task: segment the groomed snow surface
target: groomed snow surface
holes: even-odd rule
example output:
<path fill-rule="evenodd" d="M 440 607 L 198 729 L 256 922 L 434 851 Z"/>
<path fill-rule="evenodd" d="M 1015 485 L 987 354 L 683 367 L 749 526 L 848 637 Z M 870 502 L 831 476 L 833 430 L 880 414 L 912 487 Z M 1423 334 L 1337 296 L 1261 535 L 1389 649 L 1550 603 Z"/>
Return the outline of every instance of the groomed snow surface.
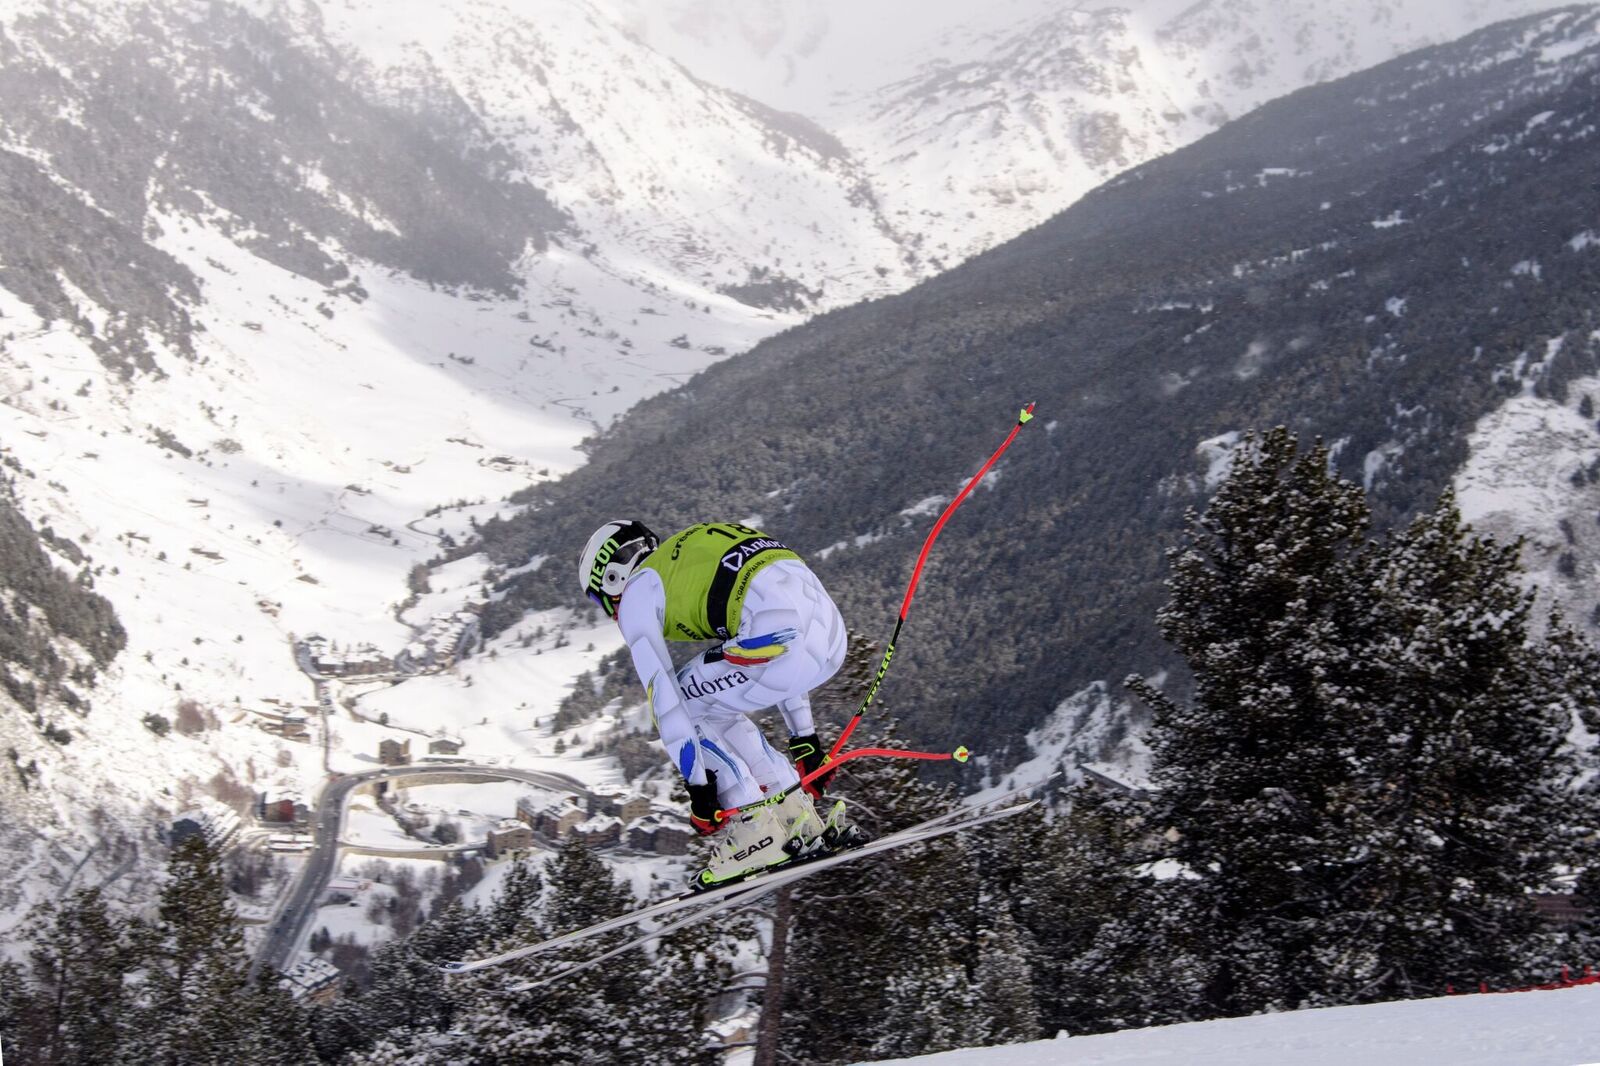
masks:
<path fill-rule="evenodd" d="M 1600 1063 L 1600 985 L 1551 991 L 1463 996 L 1356 1007 L 1330 1008 L 1068 1038 L 1001 1047 L 970 1049 L 895 1061 L 925 1066 L 1250 1066 L 1595 1066 Z"/>

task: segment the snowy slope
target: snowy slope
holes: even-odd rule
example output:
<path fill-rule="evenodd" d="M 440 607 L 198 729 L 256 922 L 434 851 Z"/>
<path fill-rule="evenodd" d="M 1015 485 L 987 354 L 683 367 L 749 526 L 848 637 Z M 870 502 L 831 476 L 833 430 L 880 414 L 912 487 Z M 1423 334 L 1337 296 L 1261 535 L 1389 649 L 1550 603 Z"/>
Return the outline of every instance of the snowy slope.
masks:
<path fill-rule="evenodd" d="M 1470 457 L 1454 480 L 1463 517 L 1478 530 L 1504 542 L 1523 538 L 1522 558 L 1530 583 L 1540 589 L 1547 607 L 1559 603 L 1568 618 L 1580 625 L 1599 617 L 1600 533 L 1594 518 L 1600 511 L 1600 487 L 1589 472 L 1600 468 L 1600 426 L 1593 415 L 1593 404 L 1600 395 L 1600 378 L 1586 377 L 1571 382 L 1564 400 L 1527 393 L 1509 398 L 1502 407 L 1481 419 L 1469 440 Z"/>
<path fill-rule="evenodd" d="M 1501 995 L 1475 995 L 1365 1006 L 1302 1011 L 943 1053 L 893 1062 L 933 1066 L 1219 1066 L 1416 1066 L 1420 1063 L 1449 1063 L 1453 1066 L 1591 1066 L 1600 1059 L 1600 988 L 1593 985 L 1562 990 Z"/>
<path fill-rule="evenodd" d="M 1273 98 L 1374 65 L 1419 47 L 1452 40 L 1493 22 L 1550 8 L 1549 0 L 1358 0 L 1349 4 L 1271 3 L 1260 0 L 1096 0 L 1066 5 L 1043 0 L 1008 0 L 998 3 L 814 0 L 798 3 L 738 0 L 594 0 L 644 43 L 681 63 L 699 78 L 814 119 L 841 139 L 865 169 L 889 224 L 919 254 L 922 270 L 951 266 L 1048 218 L 1115 174 L 1182 146 Z"/>
<path fill-rule="evenodd" d="M 1061 7 L 1055 0 L 998 0 L 979 6 L 967 0 L 878 0 L 872 3 L 819 0 L 596 0 L 623 26 L 653 48 L 679 61 L 701 78 L 780 108 L 809 116 L 827 126 L 864 94 L 913 74 L 924 65 L 969 57 L 995 39 L 1009 36 L 1020 24 Z"/>

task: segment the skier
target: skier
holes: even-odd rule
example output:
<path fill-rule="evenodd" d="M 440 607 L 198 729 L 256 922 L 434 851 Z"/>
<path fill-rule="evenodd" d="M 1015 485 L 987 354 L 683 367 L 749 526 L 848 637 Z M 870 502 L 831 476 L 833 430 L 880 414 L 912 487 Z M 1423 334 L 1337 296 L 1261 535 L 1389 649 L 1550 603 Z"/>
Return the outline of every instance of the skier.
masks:
<path fill-rule="evenodd" d="M 846 652 L 846 630 L 838 609 L 812 571 L 780 541 L 745 525 L 717 522 L 695 524 L 662 542 L 636 519 L 605 522 L 590 538 L 579 561 L 579 580 L 587 595 L 618 623 L 647 697 L 663 746 L 688 785 L 692 826 L 704 836 L 723 831 L 703 882 L 714 883 L 809 852 L 844 832 L 842 803 L 836 803 L 824 821 L 815 807 L 830 773 L 774 802 L 761 801 L 795 785 L 802 774 L 821 768 L 827 760 L 812 717 L 809 693 L 837 673 Z M 788 728 L 790 762 L 775 751 L 749 715 L 776 704 Z M 675 671 L 665 643 L 669 641 L 719 641 Z M 722 810 L 750 807 L 731 819 L 717 817 Z"/>

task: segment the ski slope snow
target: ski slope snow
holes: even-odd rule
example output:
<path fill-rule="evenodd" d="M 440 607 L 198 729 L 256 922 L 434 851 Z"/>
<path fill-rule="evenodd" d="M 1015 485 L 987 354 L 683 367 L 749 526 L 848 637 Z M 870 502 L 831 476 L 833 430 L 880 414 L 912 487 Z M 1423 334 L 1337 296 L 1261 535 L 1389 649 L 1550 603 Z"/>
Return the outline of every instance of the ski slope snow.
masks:
<path fill-rule="evenodd" d="M 1600 1061 L 1600 986 L 1591 985 L 1567 989 L 1498 995 L 1469 995 L 1362 1006 L 1319 1009 L 1057 1039 L 1017 1045 L 959 1050 L 892 1062 L 918 1066 L 1352 1066 L 1417 1066 L 1446 1063 L 1450 1066 L 1593 1066 Z"/>

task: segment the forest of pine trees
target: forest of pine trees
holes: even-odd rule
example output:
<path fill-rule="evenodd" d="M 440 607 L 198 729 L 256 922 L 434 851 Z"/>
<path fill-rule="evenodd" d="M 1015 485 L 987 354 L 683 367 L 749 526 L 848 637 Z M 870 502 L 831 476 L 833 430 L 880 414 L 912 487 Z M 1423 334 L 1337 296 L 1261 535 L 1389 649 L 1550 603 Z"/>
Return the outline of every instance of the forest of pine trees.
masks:
<path fill-rule="evenodd" d="M 1144 800 L 1071 787 L 1028 815 L 819 874 L 743 913 L 723 916 L 565 979 L 513 994 L 506 984 L 546 976 L 617 946 L 621 932 L 475 974 L 446 979 L 437 964 L 538 940 L 636 906 L 628 885 L 576 839 L 541 865 L 515 864 L 484 907 L 441 904 L 413 935 L 376 949 L 365 981 L 330 1005 L 305 1009 L 268 981 L 253 986 L 215 855 L 195 840 L 176 849 L 159 903 L 147 920 L 114 916 L 94 890 L 75 893 L 34 913 L 27 960 L 0 967 L 0 1033 L 12 1062 L 27 1064 L 149 1063 L 536 1064 L 717 1063 L 730 1036 L 716 1020 L 741 1015 L 761 1061 L 847 1063 L 1150 1024 L 1441 994 L 1449 986 L 1525 984 L 1600 959 L 1591 924 L 1556 928 L 1537 917 L 1529 893 L 1592 884 L 1585 857 L 1596 830 L 1595 754 L 1571 740 L 1600 733 L 1600 656 L 1557 615 L 1542 615 L 1520 578 L 1517 544 L 1497 544 L 1466 529 L 1450 495 L 1391 535 L 1374 539 L 1362 490 L 1330 473 L 1327 450 L 1277 430 L 1244 441 L 1228 477 L 1170 556 L 1169 598 L 1157 621 L 1193 675 L 1182 701 L 1137 676 L 1128 685 L 1152 710 L 1153 787 Z M 887 833 L 955 802 L 954 792 L 920 781 L 904 763 L 861 761 L 835 783 L 870 831 Z M 840 683 L 818 694 L 819 719 L 842 720 L 876 656 L 857 641 Z M 892 719 L 879 715 L 871 741 L 892 738 Z"/>

